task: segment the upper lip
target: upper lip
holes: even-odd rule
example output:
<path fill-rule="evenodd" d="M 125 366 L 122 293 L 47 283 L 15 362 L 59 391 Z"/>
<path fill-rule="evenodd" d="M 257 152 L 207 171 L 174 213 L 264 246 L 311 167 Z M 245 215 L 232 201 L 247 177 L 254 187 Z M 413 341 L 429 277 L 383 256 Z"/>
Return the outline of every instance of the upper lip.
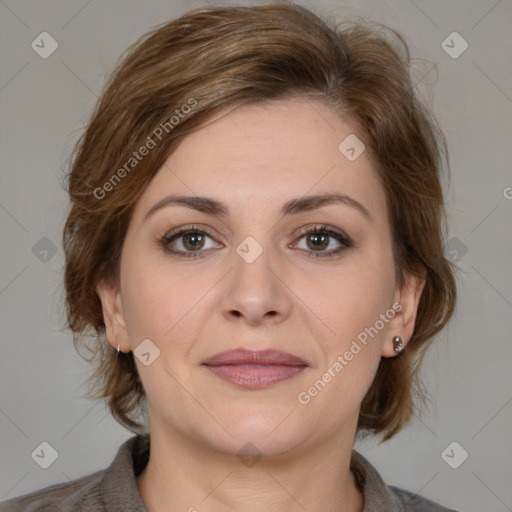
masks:
<path fill-rule="evenodd" d="M 203 364 L 211 366 L 226 365 L 245 365 L 249 364 L 262 365 L 277 365 L 300 366 L 307 366 L 307 363 L 298 357 L 288 353 L 272 349 L 255 351 L 241 348 L 240 349 L 230 350 L 218 353 L 204 361 Z"/>

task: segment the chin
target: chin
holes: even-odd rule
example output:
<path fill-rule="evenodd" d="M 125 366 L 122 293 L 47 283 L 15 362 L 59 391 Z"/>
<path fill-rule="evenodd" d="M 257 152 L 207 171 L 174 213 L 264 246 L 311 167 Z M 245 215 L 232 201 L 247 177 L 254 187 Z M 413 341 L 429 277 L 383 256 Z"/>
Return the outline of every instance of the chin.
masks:
<path fill-rule="evenodd" d="M 307 432 L 307 425 L 300 424 L 296 413 L 292 412 L 292 408 L 276 407 L 272 409 L 262 407 L 259 411 L 254 407 L 240 408 L 237 414 L 225 415 L 221 421 L 220 416 L 216 416 L 229 432 L 231 436 L 219 426 L 214 431 L 210 429 L 202 434 L 203 439 L 213 447 L 227 454 L 241 455 L 247 452 L 255 451 L 253 455 L 258 454 L 267 456 L 280 455 L 303 445 L 306 440 L 312 434 Z"/>

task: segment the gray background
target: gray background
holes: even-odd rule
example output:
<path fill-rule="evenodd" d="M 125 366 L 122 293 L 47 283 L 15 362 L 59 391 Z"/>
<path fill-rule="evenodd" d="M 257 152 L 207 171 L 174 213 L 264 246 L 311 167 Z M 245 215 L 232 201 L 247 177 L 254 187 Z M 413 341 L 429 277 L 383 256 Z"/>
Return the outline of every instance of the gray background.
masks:
<path fill-rule="evenodd" d="M 85 123 L 107 75 L 126 46 L 157 23 L 161 23 L 205 2 L 92 0 L 54 1 L 0 0 L 0 110 L 1 183 L 0 194 L 1 255 L 0 278 L 1 337 L 0 452 L 0 498 L 6 499 L 58 482 L 80 477 L 109 465 L 121 443 L 132 435 L 112 420 L 103 405 L 81 398 L 89 366 L 75 353 L 70 334 L 62 330 L 61 280 L 63 260 L 60 239 L 68 202 L 60 183 L 70 152 Z M 512 511 L 512 445 L 510 438 L 512 419 L 511 335 L 512 293 L 510 265 L 512 192 L 511 154 L 512 72 L 512 3 L 508 1 L 367 1 L 357 2 L 301 2 L 321 15 L 344 17 L 364 16 L 386 23 L 404 33 L 415 59 L 415 79 L 419 93 L 431 101 L 449 142 L 453 181 L 447 192 L 449 222 L 448 251 L 460 267 L 458 313 L 426 358 L 423 375 L 433 400 L 430 409 L 394 439 L 379 446 L 374 440 L 356 446 L 379 470 L 387 482 L 415 491 L 461 511 Z M 48 59 L 42 59 L 30 46 L 43 30 L 49 32 L 60 46 Z M 40 468 L 30 455 L 45 440 L 58 451 L 58 459 L 47 469 Z M 451 58 L 441 43 L 456 30 L 470 45 L 458 58 Z M 453 465 L 466 449 L 470 457 L 455 470 L 440 455 L 455 440 L 461 447 L 448 452 Z M 454 51 L 460 48 L 461 40 L 449 41 Z"/>

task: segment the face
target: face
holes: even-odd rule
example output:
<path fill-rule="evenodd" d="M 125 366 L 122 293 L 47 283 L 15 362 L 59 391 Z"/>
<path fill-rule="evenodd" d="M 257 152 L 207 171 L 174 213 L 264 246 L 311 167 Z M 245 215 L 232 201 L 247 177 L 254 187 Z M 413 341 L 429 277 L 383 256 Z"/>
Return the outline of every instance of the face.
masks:
<path fill-rule="evenodd" d="M 361 401 L 370 386 L 381 357 L 394 357 L 392 338 L 398 334 L 406 342 L 411 337 L 420 288 L 411 275 L 404 289 L 397 288 L 385 194 L 365 151 L 351 161 L 338 147 L 354 130 L 326 104 L 298 99 L 287 99 L 256 106 L 239 107 L 185 138 L 148 186 L 135 207 L 122 251 L 119 290 L 102 283 L 97 289 L 103 304 L 108 337 L 114 348 L 119 343 L 123 352 L 135 351 L 137 365 L 148 399 L 150 429 L 171 432 L 225 453 L 235 453 L 250 440 L 264 454 L 275 454 L 337 440 L 353 439 Z M 274 365 L 263 359 L 257 367 L 228 354 L 229 361 L 241 364 L 209 366 L 204 363 L 219 353 L 238 349 L 282 351 L 298 359 L 294 363 L 269 352 Z M 170 196 L 189 197 L 188 202 L 172 202 Z M 325 195 L 336 195 L 342 200 L 325 201 Z"/>

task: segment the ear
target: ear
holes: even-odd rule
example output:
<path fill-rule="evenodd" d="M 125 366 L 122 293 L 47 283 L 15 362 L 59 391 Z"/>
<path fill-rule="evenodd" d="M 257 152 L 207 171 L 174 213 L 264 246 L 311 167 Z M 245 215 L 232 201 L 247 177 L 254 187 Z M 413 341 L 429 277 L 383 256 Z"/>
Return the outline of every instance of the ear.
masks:
<path fill-rule="evenodd" d="M 102 280 L 96 287 L 96 291 L 102 304 L 103 316 L 106 329 L 106 336 L 111 346 L 117 350 L 118 346 L 120 351 L 127 353 L 131 351 L 128 334 L 126 328 L 126 323 L 122 306 L 121 295 L 116 286 L 112 283 Z"/>
<path fill-rule="evenodd" d="M 393 340 L 394 336 L 401 336 L 404 350 L 413 334 L 419 301 L 426 282 L 427 272 L 423 265 L 418 264 L 414 271 L 406 273 L 404 285 L 396 291 L 394 304 L 397 304 L 397 308 L 393 307 L 396 313 L 389 323 L 385 341 L 382 353 L 382 357 L 393 357 L 397 355 L 394 351 Z"/>

